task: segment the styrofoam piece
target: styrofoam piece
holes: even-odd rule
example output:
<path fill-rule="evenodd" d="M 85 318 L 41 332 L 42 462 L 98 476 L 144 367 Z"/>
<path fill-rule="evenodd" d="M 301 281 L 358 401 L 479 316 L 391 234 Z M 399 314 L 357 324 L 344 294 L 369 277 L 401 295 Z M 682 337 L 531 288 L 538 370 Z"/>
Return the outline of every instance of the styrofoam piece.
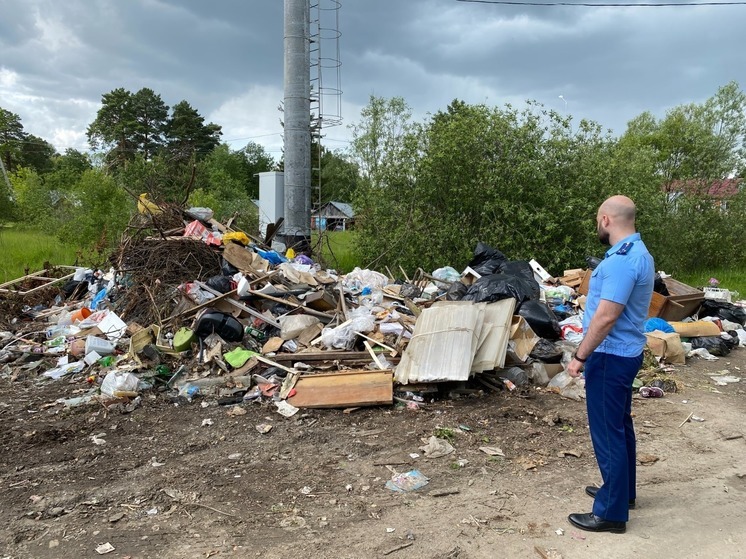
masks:
<path fill-rule="evenodd" d="M 84 360 L 87 365 L 91 366 L 103 357 L 100 354 L 95 351 L 91 351 L 85 355 Z"/>
<path fill-rule="evenodd" d="M 127 326 L 125 322 L 121 320 L 117 314 L 110 311 L 101 321 L 98 325 L 98 327 L 101 331 L 109 340 L 118 341 L 125 333 Z"/>

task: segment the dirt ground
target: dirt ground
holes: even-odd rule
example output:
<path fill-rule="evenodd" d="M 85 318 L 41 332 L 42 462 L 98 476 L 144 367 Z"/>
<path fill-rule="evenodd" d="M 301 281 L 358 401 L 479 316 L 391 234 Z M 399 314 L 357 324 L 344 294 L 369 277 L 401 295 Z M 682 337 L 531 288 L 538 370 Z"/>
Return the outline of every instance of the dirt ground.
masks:
<path fill-rule="evenodd" d="M 566 523 L 568 513 L 590 511 L 591 504 L 582 487 L 600 481 L 589 439 L 585 405 L 533 387 L 523 395 L 507 392 L 437 402 L 419 410 L 393 407 L 367 408 L 344 414 L 341 410 L 306 410 L 287 420 L 268 405 L 245 405 L 243 416 L 209 398 L 178 406 L 164 395 L 146 395 L 138 409 L 107 411 L 99 404 L 66 409 L 55 400 L 76 395 L 84 383 L 64 380 L 40 384 L 34 371 L 16 379 L 0 378 L 0 485 L 0 556 L 7 558 L 99 557 L 96 547 L 109 542 L 112 558 L 256 557 L 271 558 L 341 558 L 396 557 L 453 559 L 562 557 L 566 559 L 647 557 L 668 558 L 746 558 L 746 349 L 712 363 L 694 359 L 674 373 L 683 390 L 662 399 L 633 400 L 638 441 L 639 500 L 624 535 L 582 533 Z M 410 493 L 395 493 L 385 487 L 392 474 L 417 469 L 429 478 L 429 485 Z M 453 433 L 454 454 L 426 460 L 418 448 L 434 433 Z M 707 375 L 725 369 L 743 381 L 718 387 Z M 506 456 L 487 456 L 480 446 L 500 447 Z M 256 429 L 262 423 L 273 426 L 265 435 Z M 690 414 L 705 420 L 683 422 Z"/>

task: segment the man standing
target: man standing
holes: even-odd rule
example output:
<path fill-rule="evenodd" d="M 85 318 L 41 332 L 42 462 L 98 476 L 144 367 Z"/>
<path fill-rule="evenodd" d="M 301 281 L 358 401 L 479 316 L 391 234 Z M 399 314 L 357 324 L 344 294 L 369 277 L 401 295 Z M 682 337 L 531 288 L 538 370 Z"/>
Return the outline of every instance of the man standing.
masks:
<path fill-rule="evenodd" d="M 642 354 L 646 341 L 643 326 L 652 296 L 655 272 L 653 259 L 635 229 L 635 206 L 632 200 L 624 196 L 612 196 L 601 205 L 597 214 L 597 232 L 602 244 L 611 246 L 604 259 L 592 273 L 583 324 L 585 336 L 567 370 L 571 376 L 578 377 L 585 366 L 587 408 L 591 438 L 603 482 L 601 487 L 586 487 L 586 493 L 595 498 L 592 513 L 569 515 L 569 522 L 582 530 L 625 533 L 630 508 L 634 508 L 636 493 L 636 444 L 631 412 L 632 384 L 642 363 Z"/>

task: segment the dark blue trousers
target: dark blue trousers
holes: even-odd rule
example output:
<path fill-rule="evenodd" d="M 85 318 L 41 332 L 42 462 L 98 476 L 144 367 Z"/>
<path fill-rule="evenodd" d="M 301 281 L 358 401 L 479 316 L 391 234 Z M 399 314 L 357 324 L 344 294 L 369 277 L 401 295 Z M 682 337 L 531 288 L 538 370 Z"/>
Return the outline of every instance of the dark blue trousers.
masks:
<path fill-rule="evenodd" d="M 642 363 L 642 354 L 637 357 L 623 357 L 594 351 L 585 364 L 586 398 L 591 438 L 603 482 L 602 487 L 598 490 L 593 507 L 593 514 L 609 521 L 629 521 L 628 501 L 636 499 L 636 442 L 631 413 L 632 385 Z"/>

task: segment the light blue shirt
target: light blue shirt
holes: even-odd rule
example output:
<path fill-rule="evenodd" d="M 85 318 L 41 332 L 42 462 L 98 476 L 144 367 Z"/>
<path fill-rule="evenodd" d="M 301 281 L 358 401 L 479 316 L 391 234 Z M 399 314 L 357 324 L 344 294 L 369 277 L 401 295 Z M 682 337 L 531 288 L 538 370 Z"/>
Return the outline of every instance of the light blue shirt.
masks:
<path fill-rule="evenodd" d="M 624 309 L 607 336 L 595 351 L 626 357 L 635 357 L 641 354 L 646 342 L 643 324 L 648 314 L 648 310 L 652 296 L 655 273 L 654 262 L 638 232 L 621 240 L 607 251 L 604 259 L 593 272 L 591 277 L 583 322 L 583 328 L 586 333 L 601 300 L 605 300 L 624 305 Z"/>

